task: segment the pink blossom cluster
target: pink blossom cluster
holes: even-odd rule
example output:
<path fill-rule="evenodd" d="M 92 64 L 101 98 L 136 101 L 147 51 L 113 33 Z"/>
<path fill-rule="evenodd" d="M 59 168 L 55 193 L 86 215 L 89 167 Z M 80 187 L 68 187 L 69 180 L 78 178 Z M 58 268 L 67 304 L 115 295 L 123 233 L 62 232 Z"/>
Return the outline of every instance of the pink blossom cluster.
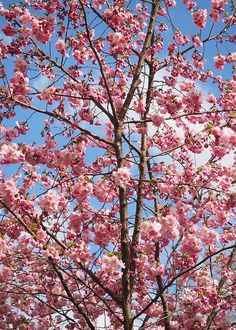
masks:
<path fill-rule="evenodd" d="M 188 111 L 199 112 L 201 109 L 202 104 L 203 100 L 203 98 L 201 92 L 195 89 L 192 89 L 185 95 L 183 99 L 183 103 Z"/>
<path fill-rule="evenodd" d="M 81 50 L 75 49 L 73 53 L 74 58 L 79 62 L 77 63 L 84 64 L 90 59 L 93 58 L 93 54 L 92 52 L 88 50 L 89 51 L 83 50 L 85 49 Z"/>
<path fill-rule="evenodd" d="M 180 137 L 176 135 L 175 138 L 171 137 L 174 131 L 174 129 L 169 129 L 166 127 L 161 127 L 163 134 L 165 131 L 165 136 L 161 135 L 160 136 L 156 135 L 150 141 L 150 146 L 156 146 L 162 150 L 166 150 L 171 149 L 174 147 L 177 147 L 181 142 L 181 141 Z M 166 185 L 167 186 L 161 184 L 160 182 L 160 187 L 163 189 L 167 189 L 168 192 L 170 188 L 170 186 Z"/>
<path fill-rule="evenodd" d="M 38 97 L 40 100 L 45 101 L 49 104 L 52 104 L 52 102 L 55 96 L 56 88 L 54 87 L 49 87 L 47 88 L 43 88 L 41 91 L 40 95 Z"/>
<path fill-rule="evenodd" d="M 219 103 L 222 108 L 223 109 L 227 111 L 234 111 L 235 107 L 235 102 L 236 84 L 236 80 L 231 80 L 224 83 L 224 87 L 225 91 L 221 96 L 219 100 Z"/>
<path fill-rule="evenodd" d="M 26 72 L 28 69 L 28 65 L 27 63 L 22 57 L 18 56 L 17 57 L 15 62 L 15 66 L 14 71 Z"/>
<path fill-rule="evenodd" d="M 115 33 L 110 33 L 107 37 L 110 43 L 110 45 L 109 50 L 111 54 L 122 54 L 130 48 L 130 46 L 127 39 L 125 37 L 121 32 L 117 32 Z"/>
<path fill-rule="evenodd" d="M 221 128 L 219 127 L 215 127 L 211 129 L 211 134 L 213 134 L 215 138 L 215 141 L 216 145 L 222 144 L 224 147 L 233 148 L 236 146 L 236 135 L 235 131 L 231 128 L 229 127 L 225 127 Z"/>
<path fill-rule="evenodd" d="M 201 29 L 205 28 L 207 20 L 207 10 L 200 9 L 198 10 L 197 10 L 192 13 L 192 17 L 195 24 Z"/>
<path fill-rule="evenodd" d="M 37 232 L 36 234 L 37 240 L 40 244 L 44 244 L 46 243 L 48 238 L 46 233 L 41 227 Z"/>
<path fill-rule="evenodd" d="M 165 216 L 163 216 L 160 218 L 160 222 L 162 226 L 162 237 L 169 240 L 174 240 L 178 239 L 180 235 L 179 230 L 180 229 L 178 220 L 177 220 L 176 216 L 172 215 L 173 214 L 169 214 Z"/>
<path fill-rule="evenodd" d="M 73 212 L 70 217 L 69 224 L 70 227 L 74 229 L 78 232 L 80 231 L 82 217 L 77 213 Z"/>
<path fill-rule="evenodd" d="M 176 30 L 176 31 L 173 38 L 174 38 L 174 39 L 177 43 L 179 45 L 185 45 L 189 43 L 189 40 L 187 36 L 182 34 L 179 30 Z"/>
<path fill-rule="evenodd" d="M 14 143 L 10 143 L 12 144 L 3 144 L 0 148 L 0 154 L 1 160 L 0 160 L 2 164 L 15 164 L 19 162 L 21 162 L 25 160 L 25 157 L 21 150 L 20 150 L 18 145 Z"/>
<path fill-rule="evenodd" d="M 102 179 L 98 179 L 94 187 L 94 196 L 101 202 L 111 202 L 117 197 L 117 193 L 113 183 L 111 181 L 101 178 Z"/>
<path fill-rule="evenodd" d="M 95 227 L 95 232 L 93 242 L 98 245 L 102 247 L 106 247 L 108 244 L 112 242 L 116 243 L 117 238 L 118 240 L 117 233 L 118 235 L 117 228 L 117 227 L 111 223 L 103 222 L 105 223 L 97 223 Z"/>
<path fill-rule="evenodd" d="M 228 315 L 235 308 L 234 289 L 235 275 L 231 259 L 234 253 L 236 200 L 234 190 L 235 177 L 233 151 L 236 145 L 235 117 L 236 74 L 229 75 L 236 59 L 236 53 L 232 52 L 234 11 L 228 0 L 212 0 L 210 9 L 199 9 L 200 1 L 184 0 L 145 1 L 73 0 L 25 0 L 23 6 L 16 0 L 7 8 L 9 1 L 0 5 L 4 37 L 0 41 L 0 302 L 0 329 L 38 330 L 43 329 L 96 329 L 101 318 L 110 320 L 102 327 L 117 330 L 137 324 L 142 328 L 153 330 L 168 328 L 175 330 L 230 329 L 233 325 Z M 179 8 L 186 14 L 186 26 L 179 22 Z M 207 31 L 208 17 L 212 17 L 214 26 Z M 204 85 L 212 87 L 208 96 L 204 96 Z M 227 70 L 218 76 L 216 69 L 224 69 L 227 63 Z M 43 77 L 43 86 L 37 85 L 37 77 Z M 37 125 L 38 134 L 33 135 Z M 211 325 L 207 324 L 212 315 Z"/>
<path fill-rule="evenodd" d="M 114 28 L 118 32 L 124 33 L 127 35 L 125 36 L 130 36 L 132 32 L 136 34 L 144 29 L 146 25 L 145 18 L 146 20 L 147 15 L 144 10 L 143 12 L 140 5 L 139 7 L 142 13 L 141 17 L 136 15 L 134 17 L 129 10 L 124 10 L 117 2 L 117 5 L 112 8 L 106 9 L 104 10 L 103 15 L 106 20 L 110 26 Z"/>
<path fill-rule="evenodd" d="M 164 98 L 162 92 L 158 92 L 156 96 L 156 103 L 163 108 L 162 109 L 160 112 L 163 114 L 168 113 L 171 115 L 176 115 L 181 108 L 182 110 L 182 104 L 181 100 L 176 94 L 172 94 L 171 92 L 166 93 Z"/>
<path fill-rule="evenodd" d="M 101 9 L 101 6 L 107 1 L 105 0 L 94 0 L 93 3 L 95 8 L 97 9 Z"/>
<path fill-rule="evenodd" d="M 144 114 L 146 111 L 145 106 L 142 100 L 138 101 L 135 101 L 134 104 L 134 109 L 136 112 L 136 113 L 140 114 Z"/>
<path fill-rule="evenodd" d="M 150 240 L 153 242 L 157 242 L 160 237 L 161 237 L 161 233 L 162 225 L 159 223 L 154 219 L 153 218 L 151 222 L 147 221 L 143 221 L 140 228 L 141 234 L 141 238 L 146 241 L 146 240 Z"/>
<path fill-rule="evenodd" d="M 122 261 L 115 255 L 110 256 L 108 255 L 104 255 L 102 259 L 102 267 L 103 271 L 109 274 L 118 273 L 119 275 L 121 267 L 122 268 L 124 268 L 124 265 Z"/>
<path fill-rule="evenodd" d="M 16 77 L 11 78 L 10 83 L 10 88 L 11 92 L 17 101 L 18 100 L 24 102 L 26 102 L 26 98 L 27 94 L 31 91 L 31 88 L 29 86 L 29 78 L 23 73 L 19 71 L 16 71 L 15 76 Z"/>
<path fill-rule="evenodd" d="M 84 108 L 80 109 L 78 113 L 81 119 L 82 120 L 88 122 L 92 124 L 93 122 L 94 117 L 94 113 L 91 109 L 87 108 Z"/>
<path fill-rule="evenodd" d="M 4 182 L 3 181 L 0 185 L 0 195 L 2 200 L 9 205 L 10 205 L 17 199 L 19 191 L 19 188 L 16 183 L 17 179 L 16 177 L 12 177 L 10 178 Z"/>
<path fill-rule="evenodd" d="M 60 53 L 64 56 L 68 56 L 68 54 L 66 52 L 66 45 L 64 40 L 60 39 L 58 39 L 55 45 L 55 47 L 59 53 Z"/>
<path fill-rule="evenodd" d="M 191 10 L 197 5 L 195 1 L 189 0 L 182 0 L 185 5 L 186 5 L 188 10 Z"/>
<path fill-rule="evenodd" d="M 131 179 L 131 174 L 128 168 L 126 167 L 120 167 L 113 173 L 114 181 L 117 186 L 122 188 L 126 188 L 129 184 Z"/>
<path fill-rule="evenodd" d="M 158 25 L 158 30 L 162 32 L 163 31 L 167 31 L 168 30 L 168 26 L 164 23 L 160 23 L 159 27 Z"/>
<path fill-rule="evenodd" d="M 200 36 L 195 35 L 193 37 L 192 35 L 192 40 L 195 47 L 195 48 L 202 47 L 203 44 L 199 37 Z"/>
<path fill-rule="evenodd" d="M 196 237 L 197 236 L 193 233 L 188 233 L 190 234 L 185 235 L 183 239 L 183 244 L 181 250 L 182 253 L 185 254 L 189 255 L 196 258 L 202 249 L 202 243 L 200 239 Z"/>
<path fill-rule="evenodd" d="M 208 227 L 204 226 L 198 231 L 200 237 L 202 240 L 204 244 L 209 245 L 214 245 L 218 240 L 219 242 L 219 234 L 214 231 L 210 230 Z"/>
<path fill-rule="evenodd" d="M 42 197 L 38 203 L 38 204 L 42 210 L 42 211 L 46 212 L 50 214 L 57 212 L 58 210 L 59 201 L 58 200 L 58 195 L 56 191 L 51 189 L 45 194 Z"/>
<path fill-rule="evenodd" d="M 218 69 L 222 69 L 221 70 L 223 69 L 226 62 L 226 57 L 223 55 L 217 55 L 219 56 L 215 56 L 214 59 L 214 67 Z"/>
<path fill-rule="evenodd" d="M 17 33 L 17 30 L 13 28 L 13 26 L 8 22 L 2 29 L 2 30 L 6 36 L 12 37 L 13 36 Z"/>
<path fill-rule="evenodd" d="M 233 53 L 228 54 L 226 58 L 226 62 L 229 63 L 231 63 L 236 62 L 236 52 L 231 52 Z"/>
<path fill-rule="evenodd" d="M 202 54 L 197 51 L 195 51 L 192 56 L 192 61 L 195 67 L 201 70 L 205 69 L 204 68 L 204 64 L 205 66 L 206 61 L 203 56 Z"/>
<path fill-rule="evenodd" d="M 176 0 L 166 0 L 165 2 L 167 7 L 174 7 L 176 4 Z"/>
<path fill-rule="evenodd" d="M 164 123 L 164 118 L 157 113 L 155 111 L 151 116 L 151 120 L 154 125 L 158 127 L 161 126 L 162 123 Z"/>
<path fill-rule="evenodd" d="M 40 17 L 37 19 L 26 10 L 19 18 L 20 23 L 21 23 L 26 30 L 26 24 L 30 24 L 32 28 L 32 31 L 30 31 L 35 37 L 37 40 L 45 44 L 51 39 L 51 37 L 55 30 L 55 24 L 56 22 L 55 17 L 49 15 L 46 18 Z"/>
<path fill-rule="evenodd" d="M 211 0 L 211 5 L 212 7 L 210 16 L 211 16 L 214 22 L 218 22 L 220 19 L 220 15 L 225 12 L 223 7 L 227 4 L 227 0 Z"/>
<path fill-rule="evenodd" d="M 135 261 L 138 272 L 141 274 L 147 273 L 147 278 L 152 281 L 155 281 L 156 277 L 157 276 L 164 275 L 166 271 L 165 266 L 154 261 L 153 254 L 151 253 L 149 254 L 148 252 L 147 254 L 141 253 L 137 259 Z M 147 247 L 148 246 L 145 246 L 145 251 Z M 152 316 L 154 314 L 153 312 Z"/>
<path fill-rule="evenodd" d="M 80 202 L 89 197 L 93 190 L 93 185 L 89 178 L 83 175 L 80 175 L 75 183 L 73 187 L 72 193 L 75 198 Z"/>

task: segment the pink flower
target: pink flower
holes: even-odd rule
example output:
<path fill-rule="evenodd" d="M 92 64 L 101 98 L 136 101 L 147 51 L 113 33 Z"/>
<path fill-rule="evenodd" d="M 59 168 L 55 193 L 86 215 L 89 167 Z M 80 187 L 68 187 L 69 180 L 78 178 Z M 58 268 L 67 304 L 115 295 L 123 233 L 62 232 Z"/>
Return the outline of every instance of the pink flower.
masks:
<path fill-rule="evenodd" d="M 110 46 L 109 51 L 110 49 L 111 54 L 120 53 L 122 53 L 129 48 L 129 45 L 124 35 L 120 32 L 117 32 L 113 33 L 109 33 L 107 37 L 110 42 Z"/>
<path fill-rule="evenodd" d="M 17 130 L 13 128 L 10 128 L 6 130 L 6 136 L 7 136 L 9 141 L 10 141 L 15 138 L 19 136 L 17 135 L 19 135 Z"/>
<path fill-rule="evenodd" d="M 179 45 L 183 45 L 188 44 L 189 40 L 188 37 L 183 35 L 180 31 L 176 31 L 174 36 L 174 40 L 176 40 L 176 41 Z"/>
<path fill-rule="evenodd" d="M 136 6 L 136 10 L 139 12 L 142 12 L 142 6 L 139 2 Z"/>
<path fill-rule="evenodd" d="M 124 264 L 123 263 L 118 257 L 114 255 L 112 256 L 104 255 L 102 261 L 102 268 L 105 272 L 110 274 L 116 272 L 122 268 L 124 268 Z"/>
<path fill-rule="evenodd" d="M 8 204 L 13 202 L 18 196 L 19 190 L 17 185 L 15 181 L 16 181 L 16 179 L 12 177 L 11 178 L 2 183 L 0 183 L 0 195 L 3 200 Z"/>
<path fill-rule="evenodd" d="M 196 2 L 188 0 L 187 1 L 183 1 L 186 5 L 187 3 L 187 9 L 191 11 L 193 8 L 197 6 Z"/>
<path fill-rule="evenodd" d="M 58 201 L 57 194 L 55 190 L 50 190 L 42 197 L 38 204 L 40 207 L 44 212 L 53 213 L 57 211 L 58 209 Z"/>
<path fill-rule="evenodd" d="M 167 31 L 168 30 L 168 26 L 164 23 L 160 23 L 159 27 L 158 28 L 159 31 Z"/>
<path fill-rule="evenodd" d="M 166 15 L 166 11 L 165 8 L 159 8 L 158 15 L 161 16 L 165 16 Z"/>
<path fill-rule="evenodd" d="M 111 202 L 117 197 L 117 193 L 114 185 L 115 184 L 108 180 L 102 179 L 98 179 L 94 188 L 94 194 L 100 202 Z"/>
<path fill-rule="evenodd" d="M 10 23 L 8 23 L 2 28 L 2 32 L 3 31 L 5 35 L 10 37 L 15 35 L 17 32 L 17 30 L 16 30 L 12 27 Z"/>
<path fill-rule="evenodd" d="M 217 100 L 215 96 L 211 93 L 210 93 L 207 98 L 207 100 L 206 98 L 207 102 L 214 104 L 216 104 Z"/>
<path fill-rule="evenodd" d="M 18 145 L 13 143 L 14 144 L 3 144 L 0 149 L 0 151 L 1 163 L 6 164 L 14 164 L 19 162 L 20 161 L 24 161 L 25 158 L 23 152 L 18 149 Z"/>
<path fill-rule="evenodd" d="M 195 83 L 191 81 L 184 81 L 179 83 L 180 89 L 182 91 L 188 92 L 192 90 L 193 88 L 194 90 L 195 84 Z"/>
<path fill-rule="evenodd" d="M 207 10 L 200 9 L 198 10 L 193 12 L 192 15 L 194 23 L 201 29 L 205 28 L 207 19 Z"/>
<path fill-rule="evenodd" d="M 139 114 L 144 114 L 146 111 L 143 101 L 135 101 L 134 104 L 134 110 Z"/>
<path fill-rule="evenodd" d="M 66 56 L 66 45 L 64 40 L 60 39 L 56 42 L 55 47 L 59 53 L 60 53 L 64 56 Z"/>
<path fill-rule="evenodd" d="M 204 67 L 206 61 L 204 59 L 203 55 L 197 51 L 195 51 L 192 55 L 192 61 L 195 67 L 201 69 L 201 71 Z"/>
<path fill-rule="evenodd" d="M 161 235 L 161 231 L 162 225 L 159 223 L 155 221 L 151 222 L 145 221 L 141 224 L 141 229 L 140 227 L 141 233 L 141 238 L 144 240 L 150 240 L 154 242 L 155 242 L 159 239 Z"/>
<path fill-rule="evenodd" d="M 12 277 L 12 270 L 11 272 L 10 268 L 6 267 L 2 268 L 1 267 L 0 274 L 0 283 L 4 283 L 6 281 L 10 280 Z"/>
<path fill-rule="evenodd" d="M 200 240 L 194 235 L 188 234 L 184 237 L 183 241 L 183 245 L 181 251 L 183 253 L 189 254 L 190 256 L 194 256 L 194 255 L 199 253 L 202 249 L 202 244 Z"/>
<path fill-rule="evenodd" d="M 219 234 L 215 233 L 217 232 L 212 231 L 208 228 L 205 226 L 203 226 L 199 231 L 200 238 L 201 238 L 204 244 L 211 245 L 215 244 L 216 242 L 219 238 Z"/>
<path fill-rule="evenodd" d="M 139 134 L 146 134 L 148 130 L 148 128 L 142 125 L 144 124 L 141 123 L 139 123 L 134 126 L 136 127 L 132 129 L 133 131 Z"/>
<path fill-rule="evenodd" d="M 214 67 L 218 69 L 223 69 L 224 67 L 224 65 L 226 61 L 226 57 L 222 55 L 217 55 L 219 56 L 215 56 L 214 59 Z"/>
<path fill-rule="evenodd" d="M 81 120 L 83 120 L 90 123 L 93 123 L 94 115 L 93 111 L 91 109 L 87 108 L 88 109 L 82 109 L 78 112 L 80 116 Z"/>
<path fill-rule="evenodd" d="M 236 62 L 236 52 L 232 52 L 234 53 L 230 53 L 226 58 L 226 61 L 227 63 L 231 63 Z"/>
<path fill-rule="evenodd" d="M 107 1 L 104 0 L 94 0 L 93 3 L 94 3 L 94 7 L 97 9 L 100 9 L 102 5 Z"/>
<path fill-rule="evenodd" d="M 29 82 L 29 78 L 23 73 L 19 71 L 16 71 L 15 77 L 11 78 L 10 82 L 10 87 L 12 90 L 14 97 L 19 100 L 25 102 L 25 97 L 31 90 L 32 89 L 28 86 Z"/>
<path fill-rule="evenodd" d="M 192 39 L 193 43 L 196 48 L 201 47 L 202 47 L 203 44 L 199 37 L 200 36 L 196 36 L 196 35 L 192 37 Z"/>
<path fill-rule="evenodd" d="M 41 100 L 45 101 L 49 104 L 52 104 L 52 100 L 53 100 L 56 89 L 55 87 L 51 87 L 47 88 L 44 88 L 41 92 L 39 96 Z"/>
<path fill-rule="evenodd" d="M 44 230 L 40 228 L 37 232 L 36 237 L 37 237 L 37 241 L 40 243 L 44 243 L 42 244 L 46 243 L 48 238 L 47 235 Z"/>
<path fill-rule="evenodd" d="M 91 181 L 85 176 L 82 175 L 78 177 L 78 180 L 74 185 L 72 193 L 75 198 L 80 202 L 84 200 L 91 194 L 93 190 L 93 185 Z"/>
<path fill-rule="evenodd" d="M 234 148 L 236 145 L 236 132 L 232 129 L 228 127 L 223 127 L 223 129 L 221 131 L 221 135 L 220 139 L 222 143 L 223 144 L 230 147 Z"/>
<path fill-rule="evenodd" d="M 224 13 L 224 9 L 223 7 L 227 4 L 227 0 L 211 0 L 212 9 L 211 12 L 210 16 L 211 16 L 214 22 L 215 22 L 219 21 L 220 17 L 220 14 Z"/>
<path fill-rule="evenodd" d="M 87 51 L 80 51 L 76 49 L 73 53 L 74 58 L 81 64 L 85 64 L 85 63 L 89 58 L 89 52 Z"/>
<path fill-rule="evenodd" d="M 94 240 L 93 240 L 95 244 L 99 245 L 103 247 L 107 246 L 110 243 L 116 240 L 117 238 L 117 227 L 110 223 L 111 224 L 105 223 L 98 223 L 95 228 L 96 228 Z"/>
<path fill-rule="evenodd" d="M 172 52 L 176 51 L 177 47 L 176 44 L 172 43 L 168 45 L 168 49 L 169 53 L 174 53 Z"/>
<path fill-rule="evenodd" d="M 22 57 L 18 56 L 16 59 L 15 63 L 15 67 L 14 71 L 22 71 L 24 72 L 28 70 L 28 66 L 26 62 Z"/>
<path fill-rule="evenodd" d="M 160 222 L 162 226 L 162 234 L 163 238 L 174 240 L 178 238 L 179 236 L 179 223 L 177 219 L 174 215 L 170 214 L 171 215 L 167 215 L 160 218 Z"/>
<path fill-rule="evenodd" d="M 39 17 L 39 19 L 37 19 L 33 17 L 30 22 L 30 23 L 32 26 L 32 31 L 37 40 L 45 44 L 51 39 L 51 37 L 55 30 L 55 18 L 52 16 L 48 16 L 47 18 L 43 18 Z"/>
<path fill-rule="evenodd" d="M 129 184 L 131 177 L 131 175 L 128 168 L 126 167 L 120 167 L 122 168 L 117 168 L 119 169 L 115 172 L 113 174 L 115 180 L 115 184 L 119 187 L 124 188 Z"/>
<path fill-rule="evenodd" d="M 201 92 L 194 89 L 193 89 L 188 92 L 183 99 L 183 103 L 186 107 L 186 109 L 196 112 L 198 112 L 200 111 L 203 100 L 203 98 Z"/>
<path fill-rule="evenodd" d="M 26 10 L 23 15 L 22 14 L 19 18 L 20 23 L 22 24 L 26 24 L 31 22 L 32 18 L 31 14 Z"/>
<path fill-rule="evenodd" d="M 152 123 L 156 126 L 159 127 L 164 121 L 164 119 L 157 113 L 153 113 L 151 116 Z"/>
<path fill-rule="evenodd" d="M 166 6 L 169 7 L 174 7 L 176 5 L 176 1 L 174 0 L 166 0 Z"/>
<path fill-rule="evenodd" d="M 70 217 L 69 226 L 72 228 L 77 229 L 75 230 L 80 231 L 81 223 L 81 217 L 80 215 L 76 213 L 72 213 Z"/>

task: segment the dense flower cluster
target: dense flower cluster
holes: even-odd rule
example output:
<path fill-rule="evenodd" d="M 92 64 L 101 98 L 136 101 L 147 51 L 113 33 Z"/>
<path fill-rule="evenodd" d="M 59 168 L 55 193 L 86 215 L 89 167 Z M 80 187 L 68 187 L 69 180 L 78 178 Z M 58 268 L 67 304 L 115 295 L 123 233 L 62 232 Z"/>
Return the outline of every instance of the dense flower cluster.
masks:
<path fill-rule="evenodd" d="M 198 10 L 193 12 L 192 15 L 194 23 L 201 29 L 205 28 L 206 24 L 207 16 L 207 10 L 204 10 L 200 9 Z"/>
<path fill-rule="evenodd" d="M 188 0 L 143 1 L 67 0 L 26 0 L 0 3 L 1 27 L 0 60 L 0 330 L 94 329 L 105 328 L 111 330 L 157 329 L 216 330 L 233 328 L 232 312 L 235 308 L 235 212 L 236 208 L 234 151 L 236 146 L 235 115 L 236 77 L 234 73 L 236 54 L 233 47 L 235 19 L 233 2 L 225 0 L 198 1 Z"/>

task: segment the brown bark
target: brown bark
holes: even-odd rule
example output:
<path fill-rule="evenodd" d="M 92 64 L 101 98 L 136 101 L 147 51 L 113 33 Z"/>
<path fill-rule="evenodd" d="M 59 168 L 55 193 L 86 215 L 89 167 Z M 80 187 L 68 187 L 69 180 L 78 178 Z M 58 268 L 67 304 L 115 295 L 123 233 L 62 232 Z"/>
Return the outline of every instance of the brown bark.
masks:
<path fill-rule="evenodd" d="M 120 218 L 121 228 L 121 255 L 124 266 L 122 277 L 122 305 L 124 321 L 124 330 L 133 330 L 132 321 L 131 295 L 131 289 L 130 266 L 130 257 L 129 234 L 128 217 L 127 194 L 127 189 L 123 187 L 120 187 L 119 190 Z M 123 166 L 124 162 L 122 147 L 122 134 L 121 130 L 118 126 L 115 130 L 115 148 L 118 167 L 119 168 Z"/>

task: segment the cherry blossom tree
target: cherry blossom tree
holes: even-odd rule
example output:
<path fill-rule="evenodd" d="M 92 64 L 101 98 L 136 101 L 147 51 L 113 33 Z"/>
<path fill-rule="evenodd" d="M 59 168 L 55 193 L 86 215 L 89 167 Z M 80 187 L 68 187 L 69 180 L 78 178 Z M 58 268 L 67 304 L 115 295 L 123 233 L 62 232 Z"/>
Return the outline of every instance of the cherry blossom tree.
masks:
<path fill-rule="evenodd" d="M 50 329 L 190 329 L 235 329 L 234 311 L 235 307 L 235 194 L 233 188 L 235 181 L 233 149 L 236 145 L 235 123 L 236 77 L 233 72 L 236 55 L 233 51 L 235 15 L 236 7 L 233 0 L 194 1 L 190 0 L 111 1 L 97 0 L 27 0 L 6 2 L 1 5 L 0 78 L 1 137 L 0 146 L 1 179 L 0 184 L 0 329 Z"/>

